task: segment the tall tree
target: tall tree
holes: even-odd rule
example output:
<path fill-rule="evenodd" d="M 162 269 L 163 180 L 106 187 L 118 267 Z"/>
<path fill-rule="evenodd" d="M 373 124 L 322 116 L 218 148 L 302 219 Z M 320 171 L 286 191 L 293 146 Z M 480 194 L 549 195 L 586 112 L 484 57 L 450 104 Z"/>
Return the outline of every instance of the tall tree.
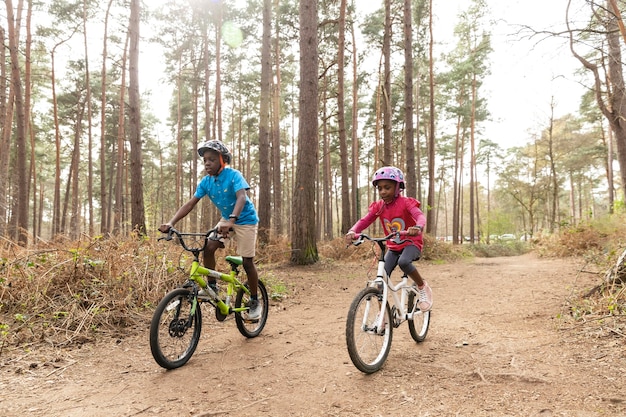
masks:
<path fill-rule="evenodd" d="M 318 154 L 318 40 L 317 28 L 318 24 L 317 0 L 301 0 L 299 9 L 300 35 L 300 87 L 298 145 L 296 173 L 293 191 L 293 200 L 292 231 L 292 244 L 291 261 L 296 264 L 304 265 L 314 263 L 318 260 L 318 255 L 315 218 L 315 197 Z"/>
<path fill-rule="evenodd" d="M 341 233 L 345 234 L 352 225 L 350 205 L 349 175 L 348 166 L 348 157 L 345 111 L 345 41 L 346 19 L 346 0 L 340 0 L 340 4 L 338 28 L 337 63 L 337 110 L 338 112 L 337 117 L 340 153 L 341 181 Z"/>
<path fill-rule="evenodd" d="M 427 219 L 426 230 L 432 234 L 436 234 L 436 216 L 431 211 L 435 204 L 435 199 L 436 195 L 435 190 L 435 141 L 435 85 L 434 60 L 433 17 L 433 0 L 429 0 L 429 28 L 430 32 L 429 51 L 429 89 L 430 93 L 429 102 L 429 107 L 430 113 L 428 134 L 428 183 L 427 208 L 426 206 Z"/>
<path fill-rule="evenodd" d="M 143 197 L 143 162 L 141 128 L 140 98 L 139 93 L 139 61 L 140 17 L 141 9 L 140 0 L 131 0 L 130 9 L 130 21 L 129 26 L 130 38 L 129 61 L 129 116 L 130 168 L 131 190 L 131 210 L 132 226 L 135 231 L 141 235 L 146 233 L 144 198 Z"/>
<path fill-rule="evenodd" d="M 269 243 L 271 220 L 271 205 L 272 201 L 271 184 L 270 139 L 270 118 L 272 66 L 271 55 L 271 28 L 272 0 L 263 0 L 263 17 L 262 22 L 263 26 L 261 56 L 261 95 L 259 121 L 259 182 L 260 192 L 258 208 L 259 212 L 259 242 L 265 244 Z"/>
<path fill-rule="evenodd" d="M 107 160 L 106 156 L 107 152 L 106 127 L 106 112 L 107 90 L 107 69 L 106 65 L 108 57 L 108 51 L 107 49 L 110 12 L 113 0 L 109 0 L 107 6 L 105 14 L 104 25 L 103 45 L 101 54 L 102 58 L 101 77 L 100 106 L 100 171 L 100 207 L 101 211 L 100 226 L 100 232 L 104 234 L 109 233 L 111 226 L 109 214 L 111 204 L 107 188 Z"/>
<path fill-rule="evenodd" d="M 415 160 L 415 143 L 413 119 L 414 112 L 413 99 L 413 27 L 412 22 L 413 18 L 412 9 L 412 0 L 404 0 L 404 16 L 403 20 L 404 28 L 403 32 L 404 38 L 404 110 L 406 161 L 406 195 L 415 198 L 417 190 L 416 186 L 417 182 Z"/>
<path fill-rule="evenodd" d="M 21 67 L 19 57 L 19 50 L 18 29 L 20 22 L 15 17 L 12 0 L 5 0 L 7 11 L 8 42 L 10 55 L 11 67 L 11 88 L 13 93 L 16 118 L 16 159 L 15 172 L 23 174 L 14 176 L 16 179 L 17 198 L 14 210 L 17 220 L 16 224 L 17 228 L 14 234 L 17 238 L 19 244 L 25 246 L 28 242 L 28 229 L 29 195 L 28 182 L 29 176 L 24 174 L 30 171 L 27 168 L 27 149 L 26 126 L 26 116 L 24 112 L 24 96 L 22 82 Z"/>
<path fill-rule="evenodd" d="M 283 210 L 282 208 L 283 190 L 281 171 L 281 163 L 282 159 L 281 152 L 281 131 L 280 127 L 281 111 L 282 76 L 281 71 L 282 60 L 281 57 L 281 41 L 280 13 L 279 0 L 274 0 L 275 16 L 274 52 L 275 70 L 274 78 L 275 80 L 273 91 L 272 110 L 273 119 L 272 128 L 272 162 L 273 218 L 273 229 L 277 236 L 283 235 Z"/>
<path fill-rule="evenodd" d="M 360 163 L 359 159 L 360 149 L 360 145 L 358 129 L 358 112 L 359 108 L 358 103 L 358 59 L 355 29 L 355 24 L 350 24 L 350 30 L 353 50 L 352 59 L 352 130 L 351 134 L 352 142 L 352 170 L 351 174 L 352 178 L 352 218 L 357 219 L 361 217 L 360 213 L 359 194 L 359 181 Z"/>
<path fill-rule="evenodd" d="M 602 18 L 600 24 L 605 27 L 604 35 L 606 40 L 607 50 L 604 56 L 599 58 L 596 63 L 579 54 L 576 49 L 574 34 L 578 32 L 571 29 L 568 15 L 566 20 L 569 37 L 569 45 L 572 53 L 593 76 L 596 99 L 599 108 L 608 122 L 615 135 L 617 157 L 620 168 L 622 194 L 626 200 L 626 85 L 624 79 L 619 26 L 624 24 L 614 1 L 607 0 L 606 5 L 600 5 L 595 2 L 590 2 L 592 19 L 586 32 L 590 34 L 599 33 L 595 28 L 595 19 Z M 603 79 L 601 73 L 601 65 L 605 58 L 608 62 L 608 78 L 609 84 L 603 89 Z M 569 16 L 570 0 L 567 7 L 567 13 Z"/>
<path fill-rule="evenodd" d="M 391 49 L 392 27 L 392 19 L 391 0 L 384 0 L 385 14 L 383 44 L 383 48 L 382 52 L 384 59 L 384 68 L 382 76 L 382 90 L 383 130 L 383 154 L 382 165 L 390 165 L 394 164 L 394 155 L 392 147 L 392 114 L 391 91 Z"/>
<path fill-rule="evenodd" d="M 6 200 L 7 202 L 8 182 L 10 149 L 12 117 L 12 106 L 8 105 L 7 86 L 7 64 L 6 47 L 1 47 L 0 50 L 0 144 L 0 237 L 6 236 L 7 226 L 6 217 L 7 211 Z M 6 45 L 5 28 L 0 25 L 0 45 Z"/>
<path fill-rule="evenodd" d="M 88 162 L 87 167 L 88 171 L 87 176 L 87 188 L 88 222 L 88 231 L 91 236 L 94 232 L 93 189 L 93 158 L 92 151 L 93 147 L 92 122 L 92 112 L 91 89 L 89 63 L 87 26 L 88 16 L 88 0 L 83 0 L 83 37 L 85 60 L 85 84 L 86 94 L 87 116 L 87 131 L 88 137 L 87 156 Z"/>

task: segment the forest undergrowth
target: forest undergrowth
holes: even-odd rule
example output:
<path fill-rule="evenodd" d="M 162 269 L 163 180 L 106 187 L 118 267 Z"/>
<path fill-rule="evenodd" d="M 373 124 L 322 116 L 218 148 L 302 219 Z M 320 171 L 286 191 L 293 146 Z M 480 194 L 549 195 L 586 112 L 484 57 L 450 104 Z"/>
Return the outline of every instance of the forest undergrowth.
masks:
<path fill-rule="evenodd" d="M 135 237 L 121 238 L 84 237 L 78 241 L 58 240 L 24 248 L 3 240 L 0 249 L 0 359 L 5 349 L 24 348 L 41 343 L 62 346 L 87 343 L 101 336 L 117 336 L 127 333 L 151 316 L 156 305 L 165 293 L 185 281 L 187 267 L 191 260 L 190 254 L 171 242 L 158 241 L 155 236 L 141 238 Z M 615 216 L 611 219 L 562 229 L 558 234 L 534 238 L 529 242 L 453 245 L 427 237 L 422 262 L 446 263 L 474 257 L 512 256 L 531 251 L 542 257 L 569 258 L 584 265 L 578 274 L 596 274 L 598 284 L 592 289 L 573 288 L 561 318 L 563 325 L 589 335 L 600 334 L 626 338 L 626 266 L 617 264 L 618 259 L 626 249 L 626 223 L 623 217 Z M 278 301 L 288 292 L 287 284 L 281 281 L 278 271 L 289 267 L 290 248 L 287 239 L 279 239 L 258 248 L 256 259 L 261 279 L 265 282 L 272 298 Z M 372 262 L 373 253 L 349 250 L 341 237 L 332 241 L 318 243 L 320 262 L 335 265 L 339 263 Z M 225 262 L 218 259 L 218 269 L 228 270 Z M 228 248 L 222 254 L 234 253 L 233 248 Z"/>

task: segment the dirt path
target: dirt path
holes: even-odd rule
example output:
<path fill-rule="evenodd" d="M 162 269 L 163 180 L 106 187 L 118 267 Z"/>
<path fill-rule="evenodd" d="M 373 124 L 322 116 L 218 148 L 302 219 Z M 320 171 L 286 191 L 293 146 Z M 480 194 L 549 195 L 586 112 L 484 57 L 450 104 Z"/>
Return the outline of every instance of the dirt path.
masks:
<path fill-rule="evenodd" d="M 383 369 L 374 375 L 363 375 L 351 363 L 344 343 L 345 314 L 352 298 L 363 285 L 369 265 L 352 264 L 339 267 L 323 263 L 307 268 L 286 267 L 272 273 L 289 285 L 290 294 L 282 303 L 272 306 L 270 319 L 261 337 L 247 341 L 238 332 L 233 321 L 211 325 L 205 322 L 202 340 L 193 358 L 184 368 L 167 372 L 153 361 L 147 341 L 148 323 L 135 333 L 69 350 L 33 349 L 29 351 L 13 351 L 1 359 L 0 416 L 259 416 L 610 416 L 626 416 L 626 349 L 622 338 L 582 336 L 580 332 L 562 328 L 557 318 L 574 286 L 580 290 L 591 287 L 593 276 L 576 274 L 579 266 L 568 260 L 546 260 L 528 254 L 520 257 L 482 259 L 441 265 L 420 264 L 421 270 L 432 286 L 435 299 L 430 331 L 425 342 L 418 345 L 412 341 L 405 323 L 394 331 L 392 350 Z"/>

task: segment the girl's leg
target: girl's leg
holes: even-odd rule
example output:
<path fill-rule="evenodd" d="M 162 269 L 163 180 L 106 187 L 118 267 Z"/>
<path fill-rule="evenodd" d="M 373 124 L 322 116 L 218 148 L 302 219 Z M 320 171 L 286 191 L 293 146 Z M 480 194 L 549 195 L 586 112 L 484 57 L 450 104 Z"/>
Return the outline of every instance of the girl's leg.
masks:
<path fill-rule="evenodd" d="M 413 264 L 413 260 L 417 260 L 421 257 L 421 253 L 416 246 L 408 246 L 403 251 L 398 261 L 398 264 L 403 271 L 405 273 L 414 281 L 417 286 L 419 293 L 419 299 L 418 303 L 419 307 L 422 311 L 428 311 L 432 306 L 433 301 L 432 296 L 432 290 L 421 276 L 417 269 Z"/>
<path fill-rule="evenodd" d="M 384 267 L 386 272 L 388 276 L 390 276 L 393 270 L 398 264 L 398 260 L 401 254 L 401 252 L 394 251 L 390 250 L 388 250 L 385 255 L 385 263 Z"/>

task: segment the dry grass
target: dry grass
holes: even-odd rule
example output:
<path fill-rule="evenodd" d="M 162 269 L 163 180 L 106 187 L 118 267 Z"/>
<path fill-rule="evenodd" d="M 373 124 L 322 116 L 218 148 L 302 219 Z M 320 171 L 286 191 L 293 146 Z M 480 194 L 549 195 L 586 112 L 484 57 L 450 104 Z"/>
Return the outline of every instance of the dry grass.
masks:
<path fill-rule="evenodd" d="M 22 346 L 43 342 L 58 345 L 82 343 L 103 334 L 122 336 L 127 328 L 136 327 L 150 317 L 154 308 L 164 293 L 184 282 L 191 255 L 172 242 L 157 242 L 155 238 L 113 238 L 105 239 L 85 237 L 79 241 L 72 242 L 61 240 L 26 249 L 5 241 L 0 249 L 0 357 L 5 346 Z M 579 256 L 588 259 L 600 277 L 610 267 L 625 246 L 626 227 L 622 218 L 609 225 L 586 225 L 566 230 L 559 235 L 535 241 L 535 250 L 543 256 Z M 583 320 L 593 317 L 613 320 L 614 334 L 624 334 L 623 318 L 626 313 L 626 292 L 621 282 L 601 283 L 594 291 L 569 301 L 571 318 Z M 280 282 L 272 282 L 273 269 L 288 267 L 290 255 L 290 246 L 287 238 L 282 238 L 258 248 L 257 261 L 260 274 L 270 289 L 281 286 Z M 317 244 L 321 262 L 373 262 L 372 249 L 348 247 L 341 237 L 332 241 Z M 423 262 L 448 262 L 475 255 L 482 256 L 480 246 L 463 245 L 455 246 L 427 238 L 423 258 Z M 219 260 L 218 269 L 228 269 L 224 262 Z M 226 253 L 232 253 L 233 248 L 227 248 Z"/>

